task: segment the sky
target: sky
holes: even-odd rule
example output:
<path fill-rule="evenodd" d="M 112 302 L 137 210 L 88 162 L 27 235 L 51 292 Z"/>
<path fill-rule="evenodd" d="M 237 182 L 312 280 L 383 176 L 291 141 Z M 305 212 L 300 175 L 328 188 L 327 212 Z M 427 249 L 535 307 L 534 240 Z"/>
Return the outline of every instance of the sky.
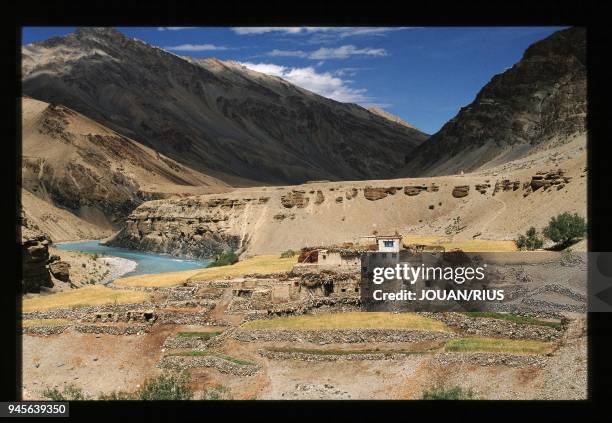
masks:
<path fill-rule="evenodd" d="M 559 27 L 222 27 L 120 27 L 116 29 L 126 35 L 166 49 L 176 54 L 201 58 L 211 56 L 223 60 L 233 60 L 255 70 L 281 77 L 301 87 L 338 101 L 356 103 L 365 107 L 378 106 L 412 124 L 429 135 L 435 133 L 464 106 L 472 102 L 479 91 L 493 76 L 509 68 L 519 60 L 528 46 L 563 28 Z M 61 27 L 25 27 L 22 32 L 22 45 L 73 32 L 75 28 Z"/>

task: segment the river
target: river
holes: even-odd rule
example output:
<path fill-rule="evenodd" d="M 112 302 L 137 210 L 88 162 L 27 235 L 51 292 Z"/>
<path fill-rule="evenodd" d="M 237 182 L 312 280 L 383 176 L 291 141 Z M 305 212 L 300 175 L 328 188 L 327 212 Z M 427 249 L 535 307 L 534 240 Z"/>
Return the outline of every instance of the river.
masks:
<path fill-rule="evenodd" d="M 136 263 L 135 269 L 122 275 L 122 277 L 146 274 L 150 274 L 188 270 L 205 268 L 211 260 L 195 260 L 127 249 L 102 245 L 97 241 L 92 241 L 68 242 L 53 244 L 58 250 L 75 251 L 92 254 L 96 254 L 106 257 L 117 257 L 129 260 Z"/>

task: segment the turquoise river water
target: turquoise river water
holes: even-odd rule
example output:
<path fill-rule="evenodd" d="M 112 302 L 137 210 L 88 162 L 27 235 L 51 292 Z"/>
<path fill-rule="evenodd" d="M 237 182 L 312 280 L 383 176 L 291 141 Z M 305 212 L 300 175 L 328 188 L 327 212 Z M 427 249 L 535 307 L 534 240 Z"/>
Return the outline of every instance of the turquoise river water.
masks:
<path fill-rule="evenodd" d="M 68 242 L 55 244 L 56 249 L 68 251 L 76 251 L 108 257 L 118 257 L 131 260 L 137 263 L 137 268 L 133 271 L 122 276 L 129 276 L 145 274 L 151 274 L 205 268 L 211 260 L 195 260 L 175 257 L 167 255 L 158 254 L 102 245 L 97 241 L 80 241 L 78 242 Z"/>

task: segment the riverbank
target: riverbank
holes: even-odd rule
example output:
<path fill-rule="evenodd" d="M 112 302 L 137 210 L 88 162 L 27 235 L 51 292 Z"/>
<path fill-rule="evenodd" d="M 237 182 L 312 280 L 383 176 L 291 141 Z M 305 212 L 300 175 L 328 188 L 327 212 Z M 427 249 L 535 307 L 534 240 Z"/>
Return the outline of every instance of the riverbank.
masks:
<path fill-rule="evenodd" d="M 107 284 L 131 272 L 135 271 L 138 265 L 136 261 L 118 257 L 102 257 L 98 259 L 98 260 L 106 264 L 109 269 L 109 273 L 99 282 L 103 284 Z"/>

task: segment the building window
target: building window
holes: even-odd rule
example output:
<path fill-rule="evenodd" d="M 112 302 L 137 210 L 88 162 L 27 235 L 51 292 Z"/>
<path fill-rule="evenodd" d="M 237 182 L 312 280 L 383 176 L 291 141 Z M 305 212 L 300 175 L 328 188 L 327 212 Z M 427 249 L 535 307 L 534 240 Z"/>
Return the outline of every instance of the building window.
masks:
<path fill-rule="evenodd" d="M 392 248 L 394 245 L 394 241 L 390 240 L 388 241 L 383 241 L 384 247 L 388 248 Z"/>
<path fill-rule="evenodd" d="M 382 253 L 382 257 L 385 258 L 387 257 L 387 254 L 386 253 Z"/>

